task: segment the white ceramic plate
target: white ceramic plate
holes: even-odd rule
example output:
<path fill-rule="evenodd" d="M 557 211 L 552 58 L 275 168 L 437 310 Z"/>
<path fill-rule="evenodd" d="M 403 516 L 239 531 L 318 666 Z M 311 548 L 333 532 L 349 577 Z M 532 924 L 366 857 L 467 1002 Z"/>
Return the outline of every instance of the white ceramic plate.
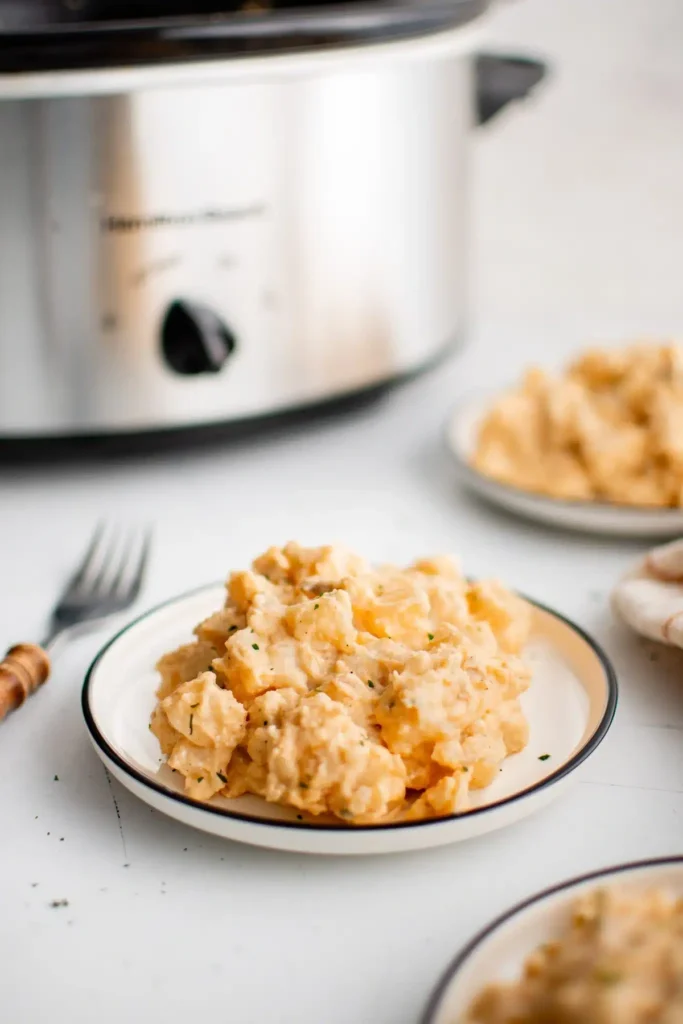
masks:
<path fill-rule="evenodd" d="M 185 823 L 227 838 L 272 848 L 322 854 L 365 854 L 394 852 L 441 845 L 475 836 L 511 823 L 550 802 L 602 740 L 612 722 L 617 700 L 617 680 L 605 655 L 586 634 L 556 614 L 535 605 L 534 630 L 527 654 L 534 667 L 533 683 L 522 699 L 531 727 L 531 740 L 525 751 L 507 759 L 495 783 L 475 796 L 476 806 L 466 813 L 429 821 L 368 826 L 354 826 L 299 820 L 295 811 L 267 804 L 263 799 L 249 795 L 232 800 L 216 797 L 209 803 L 196 802 L 184 795 L 181 778 L 162 763 L 158 743 L 148 727 L 158 681 L 154 666 L 160 655 L 190 640 L 192 628 L 224 603 L 224 587 L 215 585 L 177 598 L 147 613 L 120 632 L 99 654 L 86 676 L 82 698 L 84 717 L 97 753 L 120 782 L 148 804 Z"/>
<path fill-rule="evenodd" d="M 588 533 L 637 538 L 658 538 L 683 535 L 683 509 L 647 509 L 608 503 L 558 499 L 525 491 L 496 481 L 472 467 L 471 458 L 475 449 L 478 428 L 495 396 L 473 398 L 459 406 L 451 417 L 446 430 L 446 442 L 460 479 L 469 489 L 488 501 L 523 517 L 565 528 Z"/>
<path fill-rule="evenodd" d="M 625 865 L 583 876 L 548 890 L 517 906 L 496 921 L 476 937 L 450 965 L 431 999 L 421 1024 L 461 1024 L 465 1013 L 476 996 L 488 984 L 519 979 L 524 960 L 540 945 L 556 938 L 569 921 L 572 903 L 581 892 L 605 885 L 619 884 L 637 891 L 653 887 L 662 888 L 676 897 L 683 898 L 683 856 Z"/>

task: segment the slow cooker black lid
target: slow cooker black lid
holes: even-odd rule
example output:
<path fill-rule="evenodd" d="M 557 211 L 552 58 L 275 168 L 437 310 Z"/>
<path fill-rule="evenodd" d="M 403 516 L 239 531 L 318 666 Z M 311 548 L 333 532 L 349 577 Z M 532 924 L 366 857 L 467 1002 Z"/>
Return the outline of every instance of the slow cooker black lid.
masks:
<path fill-rule="evenodd" d="M 0 0 L 0 72 L 49 71 L 186 61 L 394 40 L 417 36 L 460 26 L 474 19 L 488 7 L 491 0 L 221 0 L 48 0 Z"/>

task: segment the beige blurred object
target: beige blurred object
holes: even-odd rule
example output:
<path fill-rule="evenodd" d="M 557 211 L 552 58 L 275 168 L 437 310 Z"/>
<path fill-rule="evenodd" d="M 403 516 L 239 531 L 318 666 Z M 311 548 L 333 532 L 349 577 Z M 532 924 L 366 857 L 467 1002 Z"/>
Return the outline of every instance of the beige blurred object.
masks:
<path fill-rule="evenodd" d="M 481 424 L 472 463 L 476 470 L 508 486 L 566 501 L 589 501 L 644 508 L 683 508 L 683 347 L 673 343 L 641 342 L 618 348 L 592 348 L 578 355 L 561 374 L 550 374 L 535 366 L 527 371 L 521 384 L 500 397 Z"/>
<path fill-rule="evenodd" d="M 617 584 L 612 595 L 612 603 L 616 612 L 633 630 L 650 639 L 683 648 L 683 538 L 653 549 L 640 563 Z"/>

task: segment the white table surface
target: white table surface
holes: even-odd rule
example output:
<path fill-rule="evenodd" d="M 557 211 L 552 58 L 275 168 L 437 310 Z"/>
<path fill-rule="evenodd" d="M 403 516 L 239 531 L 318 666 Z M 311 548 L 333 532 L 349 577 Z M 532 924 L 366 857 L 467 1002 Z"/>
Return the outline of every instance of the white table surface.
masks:
<path fill-rule="evenodd" d="M 683 7 L 678 0 L 529 0 L 506 5 L 490 23 L 491 39 L 548 54 L 557 61 L 554 79 L 529 106 L 505 113 L 476 143 L 475 318 L 469 350 L 447 367 L 354 416 L 217 451 L 78 469 L 4 471 L 0 477 L 0 547 L 3 573 L 0 642 L 40 636 L 50 602 L 100 515 L 156 523 L 156 549 L 141 608 L 239 567 L 271 542 L 341 540 L 376 558 L 407 560 L 422 552 L 457 551 L 472 574 L 495 574 L 579 621 L 605 645 L 619 672 L 622 697 L 613 730 L 577 785 L 556 805 L 519 825 L 461 846 L 378 859 L 315 859 L 238 847 L 183 827 L 149 809 L 107 778 L 87 739 L 78 704 L 84 670 L 113 626 L 66 649 L 46 690 L 0 728 L 0 947 L 2 1024 L 219 1021 L 234 1024 L 414 1024 L 443 965 L 474 932 L 516 900 L 573 874 L 624 860 L 683 852 L 683 655 L 643 645 L 612 622 L 605 598 L 610 585 L 642 548 L 637 544 L 588 540 L 518 522 L 477 504 L 456 488 L 439 439 L 448 407 L 470 388 L 503 383 L 528 359 L 556 360 L 585 339 L 683 332 L 683 63 L 680 59 Z"/>

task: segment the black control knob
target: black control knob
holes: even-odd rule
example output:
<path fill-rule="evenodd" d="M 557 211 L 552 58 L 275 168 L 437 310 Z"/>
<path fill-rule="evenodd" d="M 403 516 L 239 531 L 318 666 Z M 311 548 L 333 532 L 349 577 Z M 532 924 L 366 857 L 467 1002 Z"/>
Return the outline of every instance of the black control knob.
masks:
<path fill-rule="evenodd" d="M 234 335 L 210 308 L 183 301 L 174 301 L 166 312 L 161 332 L 161 344 L 165 361 L 172 370 L 183 375 L 193 375 L 219 372 L 236 347 Z"/>

